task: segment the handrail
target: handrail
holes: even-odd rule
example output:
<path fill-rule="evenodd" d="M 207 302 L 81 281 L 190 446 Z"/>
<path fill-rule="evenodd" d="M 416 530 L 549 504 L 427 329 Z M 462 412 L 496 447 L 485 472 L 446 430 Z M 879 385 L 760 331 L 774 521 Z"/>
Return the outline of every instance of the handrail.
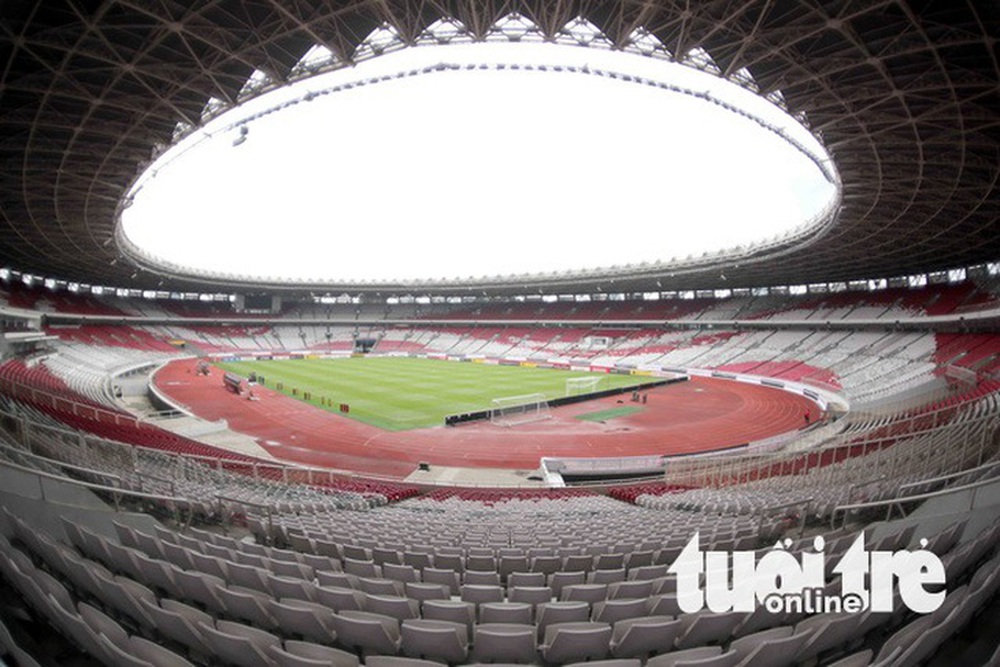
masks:
<path fill-rule="evenodd" d="M 740 474 L 772 466 L 778 466 L 804 459 L 829 455 L 858 448 L 880 450 L 899 441 L 940 435 L 943 429 L 954 429 L 983 424 L 995 425 L 998 418 L 997 412 L 971 413 L 967 408 L 982 402 L 983 396 L 960 404 L 910 416 L 909 420 L 887 423 L 876 428 L 877 434 L 847 434 L 835 436 L 830 440 L 845 440 L 809 449 L 756 454 L 752 453 L 735 453 L 729 456 L 718 456 L 714 462 L 716 470 L 709 467 L 698 469 L 683 467 L 683 461 L 673 461 L 675 470 L 672 477 L 670 466 L 665 475 L 666 480 L 681 483 L 681 477 L 709 473 L 725 475 Z M 913 425 L 930 422 L 926 427 L 915 430 Z M 947 412 L 949 422 L 939 423 L 940 418 Z M 894 433 L 883 432 L 894 427 L 904 429 Z M 721 470 L 722 465 L 727 465 L 729 470 Z"/>
<path fill-rule="evenodd" d="M 279 470 L 286 473 L 304 474 L 309 478 L 321 476 L 331 481 L 339 479 L 347 481 L 365 482 L 370 481 L 408 486 L 437 488 L 444 487 L 452 488 L 457 485 L 430 481 L 409 481 L 375 473 L 363 473 L 333 468 L 325 468 L 280 461 L 227 459 L 197 454 L 171 452 L 115 441 L 92 433 L 82 433 L 85 437 L 122 447 L 137 448 L 150 453 L 203 463 L 209 467 L 218 470 L 222 468 L 223 464 L 230 468 L 242 466 L 249 470 L 254 468 Z M 32 427 L 68 436 L 79 437 L 81 432 L 72 430 L 63 425 L 43 424 L 28 420 Z M 466 482 L 458 486 L 470 488 L 516 488 L 521 489 L 540 488 L 534 483 L 529 483 L 500 487 L 496 484 Z M 574 487 L 600 488 L 616 485 L 606 480 L 574 484 Z M 629 485 L 663 479 L 661 474 L 648 478 L 634 478 L 617 485 Z M 7 412 L 0 408 L 0 415 L 18 416 Z"/>
<path fill-rule="evenodd" d="M 141 483 L 143 479 L 149 479 L 166 484 L 168 485 L 172 493 L 175 491 L 176 485 L 174 480 L 169 479 L 149 473 L 141 471 L 136 471 L 136 474 Z"/>
<path fill-rule="evenodd" d="M 886 521 L 890 518 L 892 508 L 898 506 L 902 509 L 900 504 L 918 501 L 923 501 L 934 498 L 961 493 L 970 490 L 974 491 L 983 486 L 1000 484 L 1000 477 L 982 480 L 964 485 L 916 495 L 900 497 L 862 503 L 855 503 L 835 506 L 831 516 L 831 528 L 836 530 L 836 518 L 839 512 L 844 512 L 846 524 L 846 513 L 850 511 L 873 509 L 883 506 L 887 507 Z"/>
<path fill-rule="evenodd" d="M 974 472 L 985 470 L 1000 466 L 1000 461 L 995 461 L 972 468 L 944 475 L 937 477 L 904 484 L 898 487 L 898 491 L 902 492 L 905 489 L 918 487 L 939 482 L 946 481 L 950 479 L 976 473 Z"/>
<path fill-rule="evenodd" d="M 0 376 L 0 389 L 5 389 L 4 385 L 15 388 L 15 390 L 27 391 L 34 401 L 35 395 L 39 395 L 50 400 L 53 406 L 58 402 L 66 404 L 74 408 L 81 408 L 91 412 L 95 415 L 105 415 L 116 420 L 123 419 L 135 423 L 137 428 L 143 425 L 143 421 L 126 412 L 113 410 L 93 404 L 85 403 L 71 399 L 53 392 L 7 377 Z"/>
<path fill-rule="evenodd" d="M 770 506 L 758 509 L 756 513 L 758 516 L 758 534 L 762 534 L 763 523 L 766 514 L 773 514 L 774 512 L 795 507 L 806 506 L 806 511 L 802 512 L 799 517 L 799 538 L 804 533 L 806 518 L 809 506 L 815 501 L 815 497 L 810 497 L 787 502 L 779 505 Z"/>
<path fill-rule="evenodd" d="M 849 499 L 855 490 L 875 483 L 883 482 L 889 477 L 884 473 L 876 477 L 871 478 L 862 481 L 854 482 L 848 487 L 847 496 Z"/>
<path fill-rule="evenodd" d="M 273 531 L 274 525 L 272 511 L 273 508 L 269 505 L 248 500 L 231 497 L 223 495 L 217 495 L 215 499 L 218 503 L 220 516 L 225 516 L 225 507 L 224 502 L 236 504 L 247 507 L 254 508 L 262 512 L 266 516 L 267 522 L 267 534 L 269 538 L 273 535 Z"/>
<path fill-rule="evenodd" d="M 48 479 L 112 495 L 115 500 L 115 510 L 120 512 L 120 501 L 119 496 L 127 496 L 141 499 L 186 506 L 191 503 L 191 499 L 173 496 L 167 496 L 159 494 L 154 494 L 117 487 L 112 487 L 100 484 L 75 479 L 70 477 L 57 475 L 0 459 L 0 467 L 14 469 L 27 474 L 33 475 L 41 479 Z M 39 488 L 42 499 L 45 500 L 44 487 L 40 484 Z"/>
<path fill-rule="evenodd" d="M 80 466 L 37 454 L 0 442 L 0 449 L 13 452 L 18 456 L 22 456 L 40 461 L 58 467 L 96 476 L 108 478 L 117 482 L 121 489 L 124 481 L 120 475 L 108 472 Z"/>

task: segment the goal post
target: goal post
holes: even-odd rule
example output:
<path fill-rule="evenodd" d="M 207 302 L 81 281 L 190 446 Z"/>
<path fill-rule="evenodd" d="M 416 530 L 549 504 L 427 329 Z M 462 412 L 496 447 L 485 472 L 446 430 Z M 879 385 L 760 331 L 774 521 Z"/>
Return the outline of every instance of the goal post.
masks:
<path fill-rule="evenodd" d="M 607 375 L 600 375 L 598 376 L 590 376 L 571 378 L 566 379 L 565 384 L 565 392 L 566 397 L 583 395 L 593 393 L 607 386 Z"/>
<path fill-rule="evenodd" d="M 535 393 L 517 396 L 503 397 L 492 399 L 489 414 L 490 421 L 498 426 L 510 427 L 549 419 L 551 415 L 546 395 L 542 393 Z"/>

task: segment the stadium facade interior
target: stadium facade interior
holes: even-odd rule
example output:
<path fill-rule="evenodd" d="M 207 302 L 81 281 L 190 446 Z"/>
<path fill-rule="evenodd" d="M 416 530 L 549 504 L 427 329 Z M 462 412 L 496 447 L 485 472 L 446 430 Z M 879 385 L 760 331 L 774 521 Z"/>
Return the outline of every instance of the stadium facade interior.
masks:
<path fill-rule="evenodd" d="M 469 663 L 665 665 L 999 665 L 1000 495 L 1000 7 L 977 0 L 656 2 L 223 0 L 204 2 L 3 2 L 0 17 L 0 428 L 0 658 L 9 664 L 402 666 Z M 407 47 L 483 40 L 560 42 L 681 62 L 737 83 L 780 106 L 811 131 L 834 161 L 839 195 L 822 220 L 766 242 L 698 257 L 632 266 L 445 281 L 309 282 L 194 272 L 150 259 L 124 239 L 118 222 L 136 178 L 172 145 L 229 109 L 292 81 Z M 396 434 L 384 451 L 375 437 L 347 444 L 335 466 L 305 464 L 280 433 L 244 433 L 170 401 L 171 389 L 205 370 L 216 394 L 226 390 L 211 360 L 356 356 L 441 359 L 695 381 L 765 389 L 795 401 L 794 426 L 759 432 L 788 416 L 760 411 L 714 451 L 618 449 L 587 457 L 567 446 L 532 469 L 452 460 L 423 443 L 473 432 L 496 448 L 559 431 L 561 410 L 545 397 L 480 406 L 491 422 L 440 427 Z M 863 529 L 868 551 L 928 550 L 943 562 L 946 596 L 933 613 L 910 612 L 898 590 L 891 609 L 843 613 L 792 608 L 686 613 L 673 565 L 695 533 L 703 550 L 826 554 L 825 592 L 833 596 L 845 579 L 832 568 Z M 273 399 L 270 384 L 229 402 L 256 411 Z M 297 402 L 281 407 L 288 430 L 319 409 Z M 648 390 L 651 407 L 618 399 L 629 410 L 655 412 L 674 385 Z M 601 390 L 598 379 L 566 383 L 566 395 Z M 332 407 L 323 426 L 355 423 Z M 177 382 L 152 377 L 179 367 Z"/>

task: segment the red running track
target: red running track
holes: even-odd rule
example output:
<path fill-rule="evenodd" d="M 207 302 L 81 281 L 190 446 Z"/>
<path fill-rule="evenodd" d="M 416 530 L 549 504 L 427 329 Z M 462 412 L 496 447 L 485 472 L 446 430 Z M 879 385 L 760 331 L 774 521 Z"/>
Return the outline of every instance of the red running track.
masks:
<path fill-rule="evenodd" d="M 536 470 L 542 456 L 583 457 L 609 457 L 692 453 L 724 449 L 802 428 L 806 412 L 812 422 L 819 417 L 819 407 L 807 399 L 778 389 L 720 379 L 699 378 L 650 390 L 643 411 L 601 423 L 577 420 L 575 416 L 615 407 L 629 396 L 589 401 L 552 410 L 553 419 L 507 429 L 483 421 L 455 427 L 437 427 L 392 433 L 310 405 L 265 388 L 254 389 L 259 401 L 249 401 L 225 390 L 219 371 L 208 377 L 194 374 L 195 360 L 179 360 L 166 365 L 153 379 L 159 390 L 194 414 L 211 421 L 226 419 L 230 429 L 251 436 L 278 459 L 310 465 L 401 477 L 409 475 L 420 461 L 443 466 Z"/>

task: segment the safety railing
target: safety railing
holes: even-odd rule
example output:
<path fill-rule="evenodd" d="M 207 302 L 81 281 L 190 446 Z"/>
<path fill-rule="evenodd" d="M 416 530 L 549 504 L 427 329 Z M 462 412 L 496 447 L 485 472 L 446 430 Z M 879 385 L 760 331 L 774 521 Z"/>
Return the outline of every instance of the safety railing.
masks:
<path fill-rule="evenodd" d="M 969 492 L 969 500 L 966 509 L 971 511 L 975 509 L 981 493 L 986 487 L 1000 485 L 1000 478 L 990 478 L 971 483 L 927 493 L 897 497 L 876 501 L 839 505 L 833 509 L 831 520 L 831 529 L 837 530 L 838 516 L 842 519 L 841 526 L 846 525 L 849 515 L 881 509 L 885 509 L 884 521 L 891 521 L 897 512 L 900 518 L 905 518 L 909 513 L 904 505 L 920 504 L 928 500 L 961 494 Z"/>

